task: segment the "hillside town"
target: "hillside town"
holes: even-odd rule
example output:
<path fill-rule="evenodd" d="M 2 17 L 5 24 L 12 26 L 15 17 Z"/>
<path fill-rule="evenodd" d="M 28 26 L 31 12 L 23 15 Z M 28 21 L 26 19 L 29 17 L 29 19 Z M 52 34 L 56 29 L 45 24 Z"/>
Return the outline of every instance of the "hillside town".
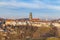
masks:
<path fill-rule="evenodd" d="M 1 18 L 0 23 L 1 24 L 3 25 L 1 26 L 6 26 L 10 25 L 15 26 L 23 26 L 21 25 L 26 26 L 28 25 L 31 26 L 41 27 L 43 25 L 47 27 L 52 23 L 52 25 L 57 26 L 59 27 L 60 25 L 60 20 L 59 19 L 57 20 L 42 20 L 38 18 L 34 18 L 32 17 L 32 13 L 30 13 L 29 18 L 15 19 L 17 20 L 13 19 L 8 19 L 2 20 Z"/>
<path fill-rule="evenodd" d="M 59 19 L 57 20 L 42 20 L 38 18 L 33 18 L 32 13 L 30 13 L 29 18 L 26 18 L 22 19 L 24 18 L 20 19 L 0 19 L 0 40 L 32 40 L 36 39 L 37 40 L 47 40 L 47 38 L 52 37 L 54 38 L 55 36 L 57 39 L 57 36 L 59 40 L 60 38 L 60 20 Z"/>

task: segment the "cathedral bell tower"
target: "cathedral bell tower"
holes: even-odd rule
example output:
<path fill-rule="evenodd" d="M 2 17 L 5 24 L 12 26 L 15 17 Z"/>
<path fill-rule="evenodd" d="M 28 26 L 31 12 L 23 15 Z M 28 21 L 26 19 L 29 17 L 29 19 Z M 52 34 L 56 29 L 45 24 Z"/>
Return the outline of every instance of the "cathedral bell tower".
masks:
<path fill-rule="evenodd" d="M 29 19 L 30 20 L 32 20 L 32 12 L 30 12 Z"/>

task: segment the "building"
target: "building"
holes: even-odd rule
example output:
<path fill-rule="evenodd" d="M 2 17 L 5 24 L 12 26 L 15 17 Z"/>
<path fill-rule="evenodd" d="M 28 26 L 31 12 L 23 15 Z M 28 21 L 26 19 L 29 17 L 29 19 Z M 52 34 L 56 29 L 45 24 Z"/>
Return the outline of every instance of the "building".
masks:
<path fill-rule="evenodd" d="M 5 25 L 11 25 L 15 26 L 16 25 L 16 21 L 11 19 L 8 19 L 5 21 Z"/>
<path fill-rule="evenodd" d="M 16 22 L 16 26 L 26 26 L 27 25 L 26 20 L 17 20 Z"/>
<path fill-rule="evenodd" d="M 30 20 L 32 20 L 32 12 L 30 12 L 29 19 Z"/>

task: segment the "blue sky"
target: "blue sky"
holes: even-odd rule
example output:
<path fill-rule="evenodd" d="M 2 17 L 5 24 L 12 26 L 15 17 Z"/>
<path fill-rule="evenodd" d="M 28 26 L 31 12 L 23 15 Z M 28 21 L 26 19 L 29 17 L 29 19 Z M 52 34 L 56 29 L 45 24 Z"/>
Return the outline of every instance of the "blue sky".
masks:
<path fill-rule="evenodd" d="M 5 18 L 28 18 L 29 17 L 29 13 L 32 12 L 34 18 L 47 18 L 45 17 L 50 18 L 60 18 L 60 0 L 0 0 L 0 17 Z"/>

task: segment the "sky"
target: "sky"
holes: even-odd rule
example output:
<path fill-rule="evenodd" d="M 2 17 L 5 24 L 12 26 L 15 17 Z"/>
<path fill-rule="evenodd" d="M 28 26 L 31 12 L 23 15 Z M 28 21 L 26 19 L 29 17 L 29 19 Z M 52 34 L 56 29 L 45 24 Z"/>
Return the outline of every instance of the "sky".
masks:
<path fill-rule="evenodd" d="M 29 13 L 32 12 L 34 18 L 60 18 L 60 0 L 0 0 L 0 17 L 5 18 L 11 18 L 15 19 L 20 18 L 28 18 L 29 17 Z"/>

